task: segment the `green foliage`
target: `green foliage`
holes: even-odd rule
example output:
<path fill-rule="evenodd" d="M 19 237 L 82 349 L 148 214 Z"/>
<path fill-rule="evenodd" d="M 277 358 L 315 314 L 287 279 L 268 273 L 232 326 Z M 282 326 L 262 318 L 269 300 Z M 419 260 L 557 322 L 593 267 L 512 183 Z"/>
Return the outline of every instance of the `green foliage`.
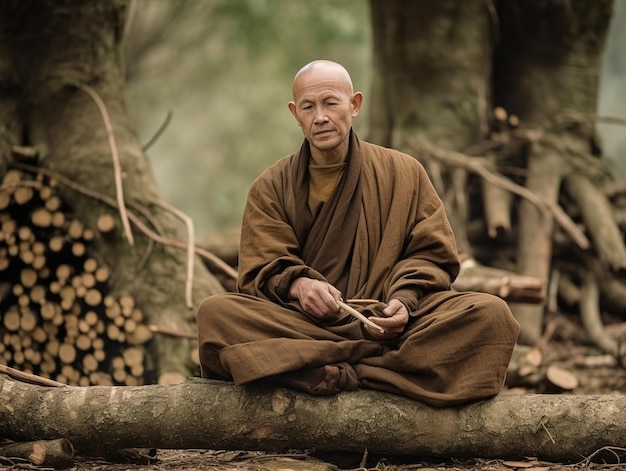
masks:
<path fill-rule="evenodd" d="M 291 81 L 297 70 L 309 61 L 320 58 L 335 60 L 345 65 L 352 74 L 355 87 L 367 93 L 370 46 L 370 20 L 367 0 L 135 0 L 127 37 L 128 99 L 142 141 L 147 143 L 171 110 L 174 115 L 165 133 L 147 151 L 165 199 L 193 217 L 199 236 L 239 224 L 248 186 L 263 169 L 281 157 L 297 150 L 303 137 L 286 106 L 291 97 Z"/>
<path fill-rule="evenodd" d="M 265 54 L 272 54 L 279 50 L 287 63 L 298 60 L 302 54 L 304 41 L 315 45 L 316 50 L 326 50 L 340 43 L 344 45 L 362 46 L 367 31 L 355 16 L 355 9 L 363 7 L 364 2 L 351 0 L 340 2 L 331 0 L 313 1 L 242 0 L 241 1 L 224 1 L 218 10 L 226 18 L 230 18 L 235 27 L 232 32 L 232 38 L 244 46 L 250 58 Z M 356 10 L 357 16 L 364 12 Z"/>

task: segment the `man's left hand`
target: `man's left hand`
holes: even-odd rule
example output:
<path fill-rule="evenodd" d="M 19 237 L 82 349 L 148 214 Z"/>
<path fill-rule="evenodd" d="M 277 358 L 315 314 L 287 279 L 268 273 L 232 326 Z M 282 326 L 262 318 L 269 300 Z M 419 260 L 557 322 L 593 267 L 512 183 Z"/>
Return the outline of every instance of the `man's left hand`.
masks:
<path fill-rule="evenodd" d="M 368 318 L 374 323 L 380 326 L 384 329 L 385 333 L 383 334 L 371 327 L 364 325 L 370 335 L 377 339 L 384 340 L 388 340 L 396 338 L 402 334 L 409 320 L 409 313 L 405 305 L 400 301 L 396 299 L 391 299 L 388 305 L 382 312 L 385 317 L 377 317 L 373 316 Z"/>

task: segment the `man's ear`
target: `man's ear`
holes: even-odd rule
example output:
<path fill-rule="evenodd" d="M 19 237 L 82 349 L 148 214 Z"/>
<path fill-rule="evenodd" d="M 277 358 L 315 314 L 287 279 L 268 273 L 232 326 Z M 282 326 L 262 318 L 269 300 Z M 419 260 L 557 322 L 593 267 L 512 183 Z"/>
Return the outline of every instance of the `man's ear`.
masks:
<path fill-rule="evenodd" d="M 353 108 L 352 113 L 352 118 L 356 117 L 359 113 L 363 100 L 363 95 L 361 92 L 357 92 L 353 94 L 352 101 L 351 103 Z"/>
<path fill-rule="evenodd" d="M 296 120 L 296 121 L 299 127 L 301 125 L 299 121 L 298 120 L 296 112 L 296 106 L 294 102 L 292 101 L 288 103 L 288 105 L 289 109 Z"/>

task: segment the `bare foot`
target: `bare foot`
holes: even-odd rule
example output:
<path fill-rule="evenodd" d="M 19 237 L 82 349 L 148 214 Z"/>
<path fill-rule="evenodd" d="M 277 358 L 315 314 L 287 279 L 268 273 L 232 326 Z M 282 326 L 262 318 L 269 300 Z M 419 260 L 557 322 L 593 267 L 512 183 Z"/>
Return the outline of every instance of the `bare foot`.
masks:
<path fill-rule="evenodd" d="M 321 367 L 309 368 L 303 369 L 274 376 L 270 379 L 281 385 L 301 390 L 314 395 L 331 395 L 336 394 L 342 390 L 353 390 L 358 388 L 358 382 L 351 367 L 347 365 L 326 365 Z M 346 371 L 346 366 L 350 371 Z"/>

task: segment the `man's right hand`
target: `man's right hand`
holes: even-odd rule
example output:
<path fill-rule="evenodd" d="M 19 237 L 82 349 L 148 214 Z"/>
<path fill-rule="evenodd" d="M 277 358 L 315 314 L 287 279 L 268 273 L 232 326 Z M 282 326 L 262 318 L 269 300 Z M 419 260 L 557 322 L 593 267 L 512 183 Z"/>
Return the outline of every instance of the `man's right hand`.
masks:
<path fill-rule="evenodd" d="M 306 277 L 295 278 L 290 287 L 289 293 L 292 298 L 298 300 L 303 310 L 308 314 L 321 321 L 331 321 L 337 319 L 340 309 L 337 301 L 341 299 L 341 292 L 330 284 L 324 281 L 316 280 Z"/>

